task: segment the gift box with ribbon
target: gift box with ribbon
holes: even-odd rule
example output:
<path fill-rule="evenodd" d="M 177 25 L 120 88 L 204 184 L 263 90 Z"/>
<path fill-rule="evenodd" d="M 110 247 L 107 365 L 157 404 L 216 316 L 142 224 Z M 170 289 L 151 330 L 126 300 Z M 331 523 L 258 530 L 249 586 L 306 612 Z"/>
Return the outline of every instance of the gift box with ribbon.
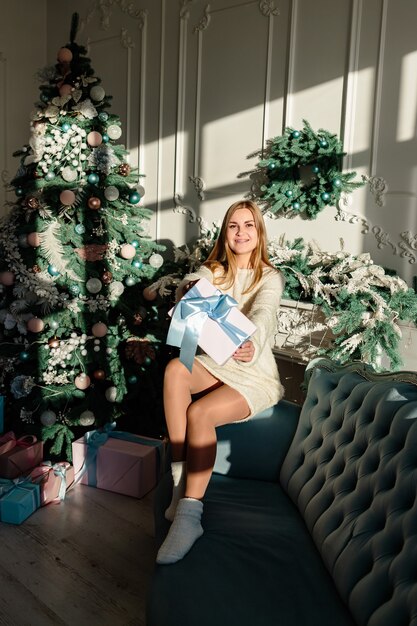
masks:
<path fill-rule="evenodd" d="M 255 332 L 256 326 L 237 308 L 238 304 L 235 299 L 216 288 L 206 278 L 201 278 L 182 298 L 169 313 L 172 317 L 167 338 L 167 344 L 173 346 L 180 347 L 180 360 L 191 371 L 194 358 L 198 346 L 212 358 L 217 364 L 222 365 L 233 355 L 237 348 Z"/>
<path fill-rule="evenodd" d="M 40 486 L 40 505 L 43 506 L 52 503 L 59 503 L 65 499 L 67 489 L 74 483 L 74 467 L 68 462 L 61 462 L 53 463 L 50 461 L 43 461 L 40 465 L 34 468 L 26 477 L 30 481 Z"/>
<path fill-rule="evenodd" d="M 121 431 L 115 431 L 115 422 L 107 425 L 102 429 L 88 432 L 81 438 L 72 443 L 73 464 L 75 473 L 75 482 L 139 498 L 154 488 L 158 480 L 162 464 L 162 456 L 164 452 L 164 443 L 160 440 L 141 436 Z"/>
<path fill-rule="evenodd" d="M 40 488 L 38 484 L 34 484 L 29 481 L 24 480 L 18 481 L 0 479 L 0 521 L 15 524 L 20 524 L 28 518 L 40 505 Z"/>
<path fill-rule="evenodd" d="M 43 458 L 43 442 L 37 440 L 34 435 L 27 435 L 17 438 L 13 432 L 9 431 L 0 437 L 0 477 L 14 479 L 30 470 L 41 462 Z"/>

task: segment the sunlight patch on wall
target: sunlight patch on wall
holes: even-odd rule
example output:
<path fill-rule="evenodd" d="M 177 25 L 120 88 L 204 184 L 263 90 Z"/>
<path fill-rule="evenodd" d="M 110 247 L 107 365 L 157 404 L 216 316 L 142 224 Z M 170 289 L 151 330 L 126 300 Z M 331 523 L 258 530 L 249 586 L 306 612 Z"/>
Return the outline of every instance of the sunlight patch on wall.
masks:
<path fill-rule="evenodd" d="M 237 181 L 238 174 L 253 168 L 257 159 L 247 159 L 248 154 L 258 150 L 262 147 L 264 108 L 263 104 L 256 106 L 210 122 L 206 123 L 202 131 L 201 152 L 201 169 L 204 179 L 209 183 L 210 187 L 224 186 Z"/>
<path fill-rule="evenodd" d="M 398 108 L 397 129 L 397 141 L 408 141 L 414 138 L 415 134 L 417 118 L 417 83 L 416 79 L 417 73 L 417 50 L 405 55 L 402 61 L 401 70 L 400 88 Z"/>

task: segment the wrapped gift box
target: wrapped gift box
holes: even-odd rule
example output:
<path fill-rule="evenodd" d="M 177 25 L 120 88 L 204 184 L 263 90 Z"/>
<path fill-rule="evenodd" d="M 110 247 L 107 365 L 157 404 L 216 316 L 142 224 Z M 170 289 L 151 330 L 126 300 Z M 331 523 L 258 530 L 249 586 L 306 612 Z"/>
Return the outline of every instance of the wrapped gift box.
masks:
<path fill-rule="evenodd" d="M 36 437 L 31 435 L 21 437 L 16 439 L 14 433 L 10 432 L 0 437 L 0 477 L 13 479 L 26 473 L 41 462 L 43 458 L 43 442 L 37 441 Z"/>
<path fill-rule="evenodd" d="M 34 483 L 39 485 L 40 489 L 40 505 L 43 506 L 53 502 L 58 503 L 65 499 L 66 491 L 74 483 L 74 468 L 69 462 L 60 462 L 52 464 L 52 461 L 45 461 L 35 468 L 28 474 L 27 479 Z"/>
<path fill-rule="evenodd" d="M 28 518 L 40 505 L 40 486 L 27 481 L 22 481 L 10 487 L 0 498 L 0 521 L 15 524 L 20 524 Z"/>
<path fill-rule="evenodd" d="M 116 431 L 102 437 L 102 443 L 96 444 L 94 434 L 97 433 L 99 441 L 103 434 L 98 431 L 93 431 L 85 436 L 73 442 L 72 447 L 73 463 L 75 474 L 75 482 L 139 498 L 154 488 L 157 482 L 160 468 L 160 456 L 163 444 L 158 440 Z"/>
<path fill-rule="evenodd" d="M 231 296 L 224 294 L 216 288 L 207 279 L 202 278 L 188 291 L 169 313 L 172 318 L 167 339 L 167 343 L 181 348 L 180 358 L 190 370 L 195 353 L 196 344 L 190 353 L 190 342 L 195 341 L 217 364 L 222 365 L 233 355 L 237 348 L 255 332 L 256 327 L 237 307 L 237 303 Z"/>

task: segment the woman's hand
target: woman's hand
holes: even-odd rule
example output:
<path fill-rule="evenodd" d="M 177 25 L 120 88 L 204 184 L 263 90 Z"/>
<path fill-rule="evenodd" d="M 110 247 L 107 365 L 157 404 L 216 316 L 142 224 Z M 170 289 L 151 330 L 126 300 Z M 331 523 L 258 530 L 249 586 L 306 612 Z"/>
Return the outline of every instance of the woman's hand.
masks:
<path fill-rule="evenodd" d="M 235 352 L 232 356 L 235 360 L 246 362 L 250 362 L 253 358 L 255 350 L 254 345 L 252 341 L 248 340 L 241 345 Z"/>

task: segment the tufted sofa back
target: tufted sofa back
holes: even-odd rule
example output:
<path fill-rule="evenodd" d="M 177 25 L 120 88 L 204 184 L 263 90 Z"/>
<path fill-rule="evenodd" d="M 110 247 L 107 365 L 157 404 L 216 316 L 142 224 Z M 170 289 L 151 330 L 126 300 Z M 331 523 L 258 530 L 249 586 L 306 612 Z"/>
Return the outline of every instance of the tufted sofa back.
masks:
<path fill-rule="evenodd" d="M 348 605 L 359 626 L 417 626 L 417 377 L 408 373 L 388 375 L 372 375 L 360 364 L 339 368 L 322 359 L 310 369 L 308 389 L 296 432 L 281 470 L 280 481 L 299 510 L 343 599 Z"/>

